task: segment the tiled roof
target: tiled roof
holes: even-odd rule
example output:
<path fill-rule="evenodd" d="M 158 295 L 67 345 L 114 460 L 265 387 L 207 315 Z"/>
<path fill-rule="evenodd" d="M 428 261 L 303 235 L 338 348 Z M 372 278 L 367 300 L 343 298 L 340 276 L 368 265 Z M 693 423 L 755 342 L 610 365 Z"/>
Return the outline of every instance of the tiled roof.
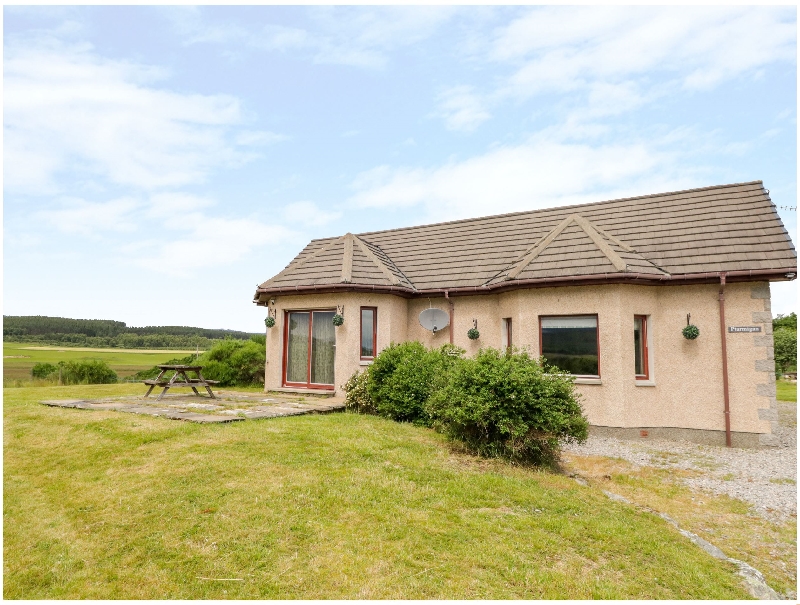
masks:
<path fill-rule="evenodd" d="M 257 294 L 290 290 L 333 289 L 387 289 L 412 295 L 429 290 L 463 288 L 490 289 L 513 287 L 524 283 L 582 279 L 651 279 L 664 280 L 687 279 L 702 273 L 737 272 L 796 271 L 796 251 L 761 181 L 500 215 L 312 241 L 282 272 L 260 285 Z"/>

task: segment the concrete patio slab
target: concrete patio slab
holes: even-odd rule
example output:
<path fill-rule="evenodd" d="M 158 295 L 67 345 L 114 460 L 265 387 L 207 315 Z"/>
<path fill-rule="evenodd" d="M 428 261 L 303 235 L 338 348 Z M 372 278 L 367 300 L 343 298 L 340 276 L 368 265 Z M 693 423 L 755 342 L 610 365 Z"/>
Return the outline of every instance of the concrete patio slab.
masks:
<path fill-rule="evenodd" d="M 226 423 L 239 421 L 292 416 L 314 413 L 326 413 L 344 410 L 344 399 L 329 397 L 325 399 L 298 395 L 272 395 L 266 398 L 263 393 L 238 392 L 231 390 L 215 390 L 215 395 L 219 398 L 210 403 L 207 398 L 190 394 L 168 393 L 161 401 L 141 396 L 133 396 L 92 400 L 70 399 L 40 401 L 45 406 L 91 410 L 116 411 L 161 417 L 173 420 L 180 420 L 199 423 Z"/>

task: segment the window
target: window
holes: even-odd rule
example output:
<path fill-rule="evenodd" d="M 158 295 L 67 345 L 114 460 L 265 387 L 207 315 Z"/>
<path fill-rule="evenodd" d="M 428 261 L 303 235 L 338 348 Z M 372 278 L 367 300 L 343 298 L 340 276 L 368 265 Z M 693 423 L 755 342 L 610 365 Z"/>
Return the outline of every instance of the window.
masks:
<path fill-rule="evenodd" d="M 361 324 L 360 347 L 360 358 L 364 360 L 374 359 L 376 353 L 377 335 L 377 308 L 373 307 L 361 307 Z"/>
<path fill-rule="evenodd" d="M 599 378 L 599 353 L 598 320 L 597 315 L 586 315 L 582 316 L 562 316 L 540 317 L 540 351 L 549 363 L 568 373 L 578 376 L 595 377 Z"/>
<path fill-rule="evenodd" d="M 647 317 L 642 315 L 634 315 L 634 336 L 635 358 L 635 376 L 637 380 L 649 380 L 649 367 L 647 337 Z"/>
<path fill-rule="evenodd" d="M 512 318 L 503 318 L 502 321 L 502 332 L 501 337 L 502 343 L 502 347 L 506 349 L 512 346 Z"/>

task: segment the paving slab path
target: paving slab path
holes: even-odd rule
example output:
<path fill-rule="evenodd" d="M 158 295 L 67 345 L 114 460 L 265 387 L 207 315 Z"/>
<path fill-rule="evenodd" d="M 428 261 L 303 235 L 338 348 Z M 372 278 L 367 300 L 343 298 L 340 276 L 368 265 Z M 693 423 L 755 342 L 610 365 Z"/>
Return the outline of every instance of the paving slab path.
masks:
<path fill-rule="evenodd" d="M 218 389 L 214 391 L 218 399 L 212 400 L 208 398 L 191 394 L 169 393 L 159 401 L 141 396 L 132 396 L 91 400 L 79 399 L 46 400 L 39 402 L 45 405 L 54 407 L 127 412 L 200 423 L 223 423 L 239 421 L 290 416 L 314 413 L 325 413 L 344 410 L 344 399 L 331 397 L 327 398 L 280 394 L 240 392 Z"/>

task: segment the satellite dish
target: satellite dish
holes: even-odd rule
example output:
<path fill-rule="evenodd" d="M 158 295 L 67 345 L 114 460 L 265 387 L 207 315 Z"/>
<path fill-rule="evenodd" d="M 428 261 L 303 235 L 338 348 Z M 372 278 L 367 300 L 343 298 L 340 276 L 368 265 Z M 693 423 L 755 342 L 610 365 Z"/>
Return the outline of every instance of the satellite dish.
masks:
<path fill-rule="evenodd" d="M 421 311 L 419 318 L 419 322 L 422 327 L 435 333 L 445 327 L 449 326 L 449 314 L 442 310 L 437 308 L 429 308 Z"/>

